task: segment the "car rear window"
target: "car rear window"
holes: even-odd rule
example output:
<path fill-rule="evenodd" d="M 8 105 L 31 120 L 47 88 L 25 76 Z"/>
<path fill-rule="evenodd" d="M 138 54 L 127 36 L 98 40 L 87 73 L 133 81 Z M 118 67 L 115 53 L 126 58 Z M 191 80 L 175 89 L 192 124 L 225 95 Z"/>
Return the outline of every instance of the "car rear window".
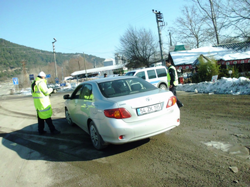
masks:
<path fill-rule="evenodd" d="M 104 97 L 109 98 L 123 96 L 140 93 L 141 92 L 145 92 L 157 89 L 156 87 L 140 78 L 125 78 L 127 79 L 122 79 L 110 81 L 102 82 L 103 83 L 98 83 L 99 88 L 101 92 Z"/>

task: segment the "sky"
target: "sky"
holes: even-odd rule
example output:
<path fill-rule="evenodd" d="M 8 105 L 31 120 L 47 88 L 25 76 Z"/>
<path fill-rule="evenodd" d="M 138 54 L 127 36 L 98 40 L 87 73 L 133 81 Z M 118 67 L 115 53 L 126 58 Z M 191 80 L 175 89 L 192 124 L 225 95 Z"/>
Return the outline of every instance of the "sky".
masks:
<path fill-rule="evenodd" d="M 0 38 L 4 39 L 13 43 L 41 50 L 49 51 L 53 51 L 52 43 L 56 37 L 55 51 L 65 53 L 83 53 L 103 58 L 113 58 L 120 44 L 120 37 L 124 35 L 126 31 L 130 26 L 139 29 L 150 29 L 158 41 L 158 32 L 155 14 L 151 11 L 153 9 L 163 13 L 164 20 L 167 24 L 162 30 L 162 40 L 164 44 L 168 43 L 168 27 L 172 25 L 177 17 L 181 16 L 181 8 L 191 2 L 191 0 L 0 0 Z"/>

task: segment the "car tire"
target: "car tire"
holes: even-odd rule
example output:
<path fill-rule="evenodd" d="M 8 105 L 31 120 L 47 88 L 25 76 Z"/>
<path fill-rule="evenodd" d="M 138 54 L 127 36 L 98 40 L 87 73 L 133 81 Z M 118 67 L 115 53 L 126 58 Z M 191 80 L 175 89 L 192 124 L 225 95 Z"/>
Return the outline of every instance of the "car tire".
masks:
<path fill-rule="evenodd" d="M 160 84 L 159 88 L 165 90 L 167 90 L 167 86 L 164 84 Z"/>
<path fill-rule="evenodd" d="M 65 116 L 67 121 L 69 125 L 73 126 L 74 124 L 67 109 L 66 107 L 65 109 Z"/>
<path fill-rule="evenodd" d="M 99 150 L 103 149 L 107 147 L 107 144 L 105 144 L 96 127 L 93 121 L 91 121 L 89 127 L 89 132 L 93 146 L 98 150 Z"/>

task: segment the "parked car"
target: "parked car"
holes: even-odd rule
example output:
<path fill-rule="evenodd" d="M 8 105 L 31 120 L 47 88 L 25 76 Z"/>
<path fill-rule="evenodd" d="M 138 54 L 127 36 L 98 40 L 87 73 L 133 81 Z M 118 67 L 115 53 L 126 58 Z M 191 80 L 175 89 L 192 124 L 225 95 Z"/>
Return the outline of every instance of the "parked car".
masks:
<path fill-rule="evenodd" d="M 54 88 L 52 89 L 57 91 L 61 89 L 60 84 L 48 84 L 47 87 L 50 88 Z"/>
<path fill-rule="evenodd" d="M 147 138 L 171 130 L 180 124 L 180 111 L 176 103 L 176 97 L 169 91 L 159 89 L 141 78 L 128 76 L 119 76 L 117 77 L 103 78 L 84 82 L 78 85 L 71 95 L 64 95 L 65 103 L 65 114 L 67 121 L 70 125 L 75 124 L 77 125 L 90 135 L 94 147 L 99 150 L 104 148 L 109 144 L 122 144 Z"/>
<path fill-rule="evenodd" d="M 165 66 L 156 66 L 158 67 L 145 68 L 143 69 L 133 70 L 126 73 L 127 76 L 136 76 L 141 78 L 147 81 L 155 86 L 155 87 L 166 90 L 168 89 L 167 76 L 168 71 L 167 70 Z"/>

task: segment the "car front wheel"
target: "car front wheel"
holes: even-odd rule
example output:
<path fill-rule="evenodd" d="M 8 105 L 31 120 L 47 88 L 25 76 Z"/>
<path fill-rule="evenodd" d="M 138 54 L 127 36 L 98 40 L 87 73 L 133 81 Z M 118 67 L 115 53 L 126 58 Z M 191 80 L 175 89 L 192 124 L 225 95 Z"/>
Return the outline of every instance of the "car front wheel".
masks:
<path fill-rule="evenodd" d="M 90 124 L 89 128 L 91 140 L 94 147 L 98 150 L 100 150 L 106 148 L 107 146 L 102 139 L 102 138 L 99 133 L 93 121 L 91 121 Z"/>

